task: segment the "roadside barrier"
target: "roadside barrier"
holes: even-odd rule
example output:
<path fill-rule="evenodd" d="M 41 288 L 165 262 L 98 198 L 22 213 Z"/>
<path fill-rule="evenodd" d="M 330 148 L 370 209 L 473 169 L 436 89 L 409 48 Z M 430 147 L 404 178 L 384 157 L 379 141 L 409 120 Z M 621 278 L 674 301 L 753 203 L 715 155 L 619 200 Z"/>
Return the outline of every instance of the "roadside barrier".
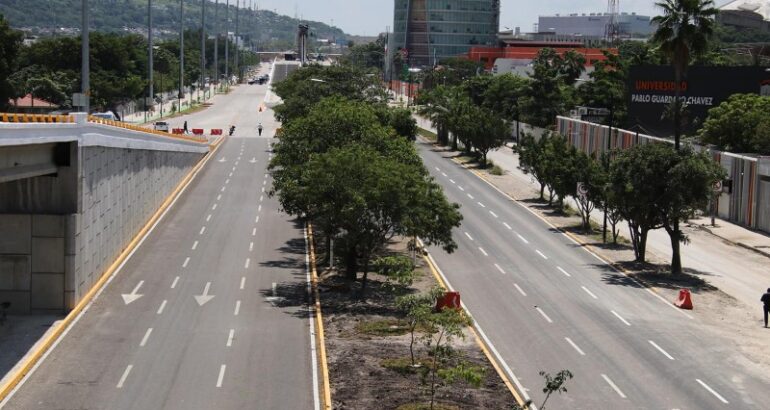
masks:
<path fill-rule="evenodd" d="M 180 128 L 173 128 L 172 130 L 172 134 L 177 135 L 183 135 L 184 133 L 184 129 Z"/>
<path fill-rule="evenodd" d="M 687 289 L 681 289 L 679 293 L 679 297 L 674 303 L 674 305 L 682 309 L 691 310 L 694 308 L 692 303 L 690 291 Z"/>
<path fill-rule="evenodd" d="M 110 120 L 89 116 L 89 122 L 99 124 L 105 125 L 141 132 L 148 133 L 169 138 L 183 139 L 186 140 L 201 143 L 207 142 L 206 138 L 198 138 L 181 135 L 177 135 L 163 131 L 159 131 L 123 122 Z"/>
<path fill-rule="evenodd" d="M 457 309 L 461 309 L 461 305 L 460 296 L 459 292 L 453 291 L 446 291 L 442 297 L 437 299 L 436 304 L 435 311 L 439 312 L 445 308 Z"/>
<path fill-rule="evenodd" d="M 203 135 L 204 134 L 204 130 L 202 129 L 194 128 L 193 130 L 192 128 L 192 133 L 197 136 L 199 135 Z"/>
<path fill-rule="evenodd" d="M 223 134 L 223 130 L 221 129 L 211 129 L 211 131 L 210 135 L 221 135 Z"/>
<path fill-rule="evenodd" d="M 0 122 L 11 123 L 74 123 L 74 118 L 70 115 L 58 115 L 36 114 L 3 113 L 0 113 Z"/>

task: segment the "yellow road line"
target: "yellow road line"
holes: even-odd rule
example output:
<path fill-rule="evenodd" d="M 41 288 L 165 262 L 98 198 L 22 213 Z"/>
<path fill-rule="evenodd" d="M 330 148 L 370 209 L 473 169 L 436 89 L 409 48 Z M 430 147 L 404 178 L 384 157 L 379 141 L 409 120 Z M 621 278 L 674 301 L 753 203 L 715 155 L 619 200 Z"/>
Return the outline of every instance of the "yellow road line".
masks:
<path fill-rule="evenodd" d="M 469 328 L 473 334 L 477 344 L 481 349 L 485 355 L 505 384 L 520 406 L 525 406 L 526 404 L 521 396 L 509 379 L 506 373 L 502 369 L 493 356 L 473 325 L 472 324 Z M 442 288 L 448 291 L 448 287 L 439 273 L 432 260 L 423 253 L 423 258 L 428 265 L 433 275 L 439 283 Z"/>
<path fill-rule="evenodd" d="M 331 410 L 332 408 L 330 385 L 323 323 L 319 292 L 318 287 L 318 277 L 316 267 L 316 259 L 312 225 L 308 223 L 307 229 L 308 238 L 310 246 L 310 256 L 311 270 L 312 286 L 314 298 L 314 305 L 316 325 L 317 330 L 316 335 L 321 367 L 321 373 L 323 385 L 323 405 L 324 409 Z"/>
<path fill-rule="evenodd" d="M 92 300 L 93 298 L 137 246 L 142 239 L 181 192 L 193 179 L 201 169 L 215 153 L 221 144 L 218 144 L 212 151 L 205 155 L 177 186 L 127 246 L 124 250 L 108 268 L 74 308 L 56 326 L 39 345 L 38 349 L 29 355 L 18 369 L 0 389 L 0 402 L 4 400 L 39 361 L 42 356 L 47 352 L 74 320 Z"/>

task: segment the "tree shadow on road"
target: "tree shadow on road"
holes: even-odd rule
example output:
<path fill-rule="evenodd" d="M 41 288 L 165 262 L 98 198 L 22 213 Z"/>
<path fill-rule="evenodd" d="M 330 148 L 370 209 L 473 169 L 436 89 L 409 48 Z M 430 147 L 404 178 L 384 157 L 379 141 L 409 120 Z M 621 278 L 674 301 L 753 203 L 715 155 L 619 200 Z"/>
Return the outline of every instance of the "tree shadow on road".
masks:
<path fill-rule="evenodd" d="M 606 284 L 642 288 L 638 280 L 648 286 L 670 290 L 689 289 L 692 293 L 711 292 L 719 290 L 702 278 L 714 275 L 709 273 L 690 268 L 683 268 L 684 272 L 679 275 L 671 275 L 670 270 L 670 264 L 643 263 L 632 261 L 616 263 L 616 266 L 628 273 L 625 275 L 607 264 L 598 263 L 593 265 L 596 269 L 602 271 L 602 279 Z"/>

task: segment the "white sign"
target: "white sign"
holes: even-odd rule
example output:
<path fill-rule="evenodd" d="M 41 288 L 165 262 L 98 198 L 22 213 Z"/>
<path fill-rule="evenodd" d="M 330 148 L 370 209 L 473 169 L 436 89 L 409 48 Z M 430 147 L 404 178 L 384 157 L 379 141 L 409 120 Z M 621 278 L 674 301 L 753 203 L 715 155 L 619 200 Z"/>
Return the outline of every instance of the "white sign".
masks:
<path fill-rule="evenodd" d="M 713 190 L 715 193 L 719 193 L 722 192 L 723 186 L 723 182 L 720 180 L 713 183 Z"/>
<path fill-rule="evenodd" d="M 578 182 L 577 185 L 577 189 L 576 189 L 578 197 L 585 199 L 588 193 L 588 188 L 586 184 L 582 182 Z"/>

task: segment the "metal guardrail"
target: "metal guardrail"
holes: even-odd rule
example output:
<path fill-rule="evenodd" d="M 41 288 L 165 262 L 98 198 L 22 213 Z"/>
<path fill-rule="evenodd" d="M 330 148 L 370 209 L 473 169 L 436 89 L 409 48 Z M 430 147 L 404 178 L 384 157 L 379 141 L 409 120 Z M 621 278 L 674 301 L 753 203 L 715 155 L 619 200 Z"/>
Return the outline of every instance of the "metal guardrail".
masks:
<path fill-rule="evenodd" d="M 182 135 L 178 135 L 167 132 L 159 131 L 123 122 L 110 120 L 89 116 L 89 122 L 99 124 L 111 126 L 135 131 L 148 133 L 169 138 L 179 139 L 189 141 L 201 143 L 206 143 L 209 141 L 205 138 Z"/>
<path fill-rule="evenodd" d="M 7 113 L 0 113 L 0 122 L 11 123 L 74 123 L 75 121 L 73 115 L 59 115 L 37 114 Z"/>

